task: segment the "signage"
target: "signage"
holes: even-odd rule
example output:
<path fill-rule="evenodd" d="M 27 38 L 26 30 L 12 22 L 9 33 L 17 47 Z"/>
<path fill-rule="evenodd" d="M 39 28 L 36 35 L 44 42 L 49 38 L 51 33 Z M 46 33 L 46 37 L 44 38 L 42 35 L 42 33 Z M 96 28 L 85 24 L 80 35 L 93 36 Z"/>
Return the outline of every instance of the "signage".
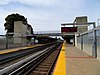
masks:
<path fill-rule="evenodd" d="M 61 32 L 77 32 L 77 27 L 61 27 Z"/>

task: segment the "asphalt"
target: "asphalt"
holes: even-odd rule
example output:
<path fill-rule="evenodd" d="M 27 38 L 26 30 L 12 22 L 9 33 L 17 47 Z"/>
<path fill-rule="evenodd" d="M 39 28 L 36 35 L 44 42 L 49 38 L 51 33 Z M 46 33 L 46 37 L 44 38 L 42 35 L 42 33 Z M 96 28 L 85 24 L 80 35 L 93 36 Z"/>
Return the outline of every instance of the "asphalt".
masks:
<path fill-rule="evenodd" d="M 100 60 L 96 59 L 85 52 L 81 50 L 80 50 L 74 46 L 69 44 L 67 44 L 65 45 L 66 53 L 66 71 L 67 75 L 100 75 Z"/>

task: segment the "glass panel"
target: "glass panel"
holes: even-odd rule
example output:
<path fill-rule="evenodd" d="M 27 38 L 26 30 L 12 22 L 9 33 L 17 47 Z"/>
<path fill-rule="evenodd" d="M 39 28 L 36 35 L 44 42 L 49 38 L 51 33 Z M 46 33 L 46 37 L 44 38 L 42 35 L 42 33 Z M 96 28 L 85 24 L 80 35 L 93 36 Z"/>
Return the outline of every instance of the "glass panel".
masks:
<path fill-rule="evenodd" d="M 77 38 L 77 46 L 80 50 L 81 48 L 81 37 L 79 35 Z"/>
<path fill-rule="evenodd" d="M 93 43 L 93 35 L 94 37 L 93 32 L 89 33 L 88 33 L 84 35 L 83 36 L 83 50 L 91 55 L 92 55 Z"/>
<path fill-rule="evenodd" d="M 96 31 L 97 37 L 97 58 L 100 58 L 100 30 L 98 30 Z"/>

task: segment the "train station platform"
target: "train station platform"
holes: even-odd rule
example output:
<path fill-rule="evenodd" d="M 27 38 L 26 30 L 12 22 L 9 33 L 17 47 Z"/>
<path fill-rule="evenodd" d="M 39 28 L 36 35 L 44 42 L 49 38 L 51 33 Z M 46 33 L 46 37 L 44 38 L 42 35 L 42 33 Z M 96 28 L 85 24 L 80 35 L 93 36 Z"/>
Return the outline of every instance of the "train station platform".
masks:
<path fill-rule="evenodd" d="M 100 75 L 100 60 L 97 59 L 93 57 L 85 52 L 81 50 L 80 50 L 74 46 L 69 44 L 64 43 L 66 44 L 62 46 L 64 47 L 65 45 L 65 51 L 62 49 L 59 56 L 57 63 L 55 68 L 54 73 L 53 75 Z M 62 51 L 63 51 L 65 52 L 66 53 L 61 55 Z M 64 56 L 65 54 L 65 58 Z"/>
<path fill-rule="evenodd" d="M 44 45 L 45 44 L 37 44 L 33 46 L 22 47 L 9 49 L 0 50 L 0 54 L 4 54 L 14 52 L 23 50 L 36 47 Z"/>
<path fill-rule="evenodd" d="M 81 50 L 80 50 L 74 46 L 72 45 L 66 44 L 66 59 L 67 63 L 66 67 L 67 75 L 100 75 L 100 60 L 96 59 L 85 52 Z"/>

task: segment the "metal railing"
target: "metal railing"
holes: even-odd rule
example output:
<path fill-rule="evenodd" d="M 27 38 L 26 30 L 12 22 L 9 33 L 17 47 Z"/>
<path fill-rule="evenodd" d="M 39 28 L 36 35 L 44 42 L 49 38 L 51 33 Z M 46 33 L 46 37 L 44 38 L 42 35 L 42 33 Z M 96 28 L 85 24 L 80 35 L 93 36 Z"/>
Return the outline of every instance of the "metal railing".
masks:
<path fill-rule="evenodd" d="M 56 33 L 61 33 L 61 31 L 59 30 L 55 30 L 57 31 L 35 31 L 34 34 L 45 34 Z"/>

